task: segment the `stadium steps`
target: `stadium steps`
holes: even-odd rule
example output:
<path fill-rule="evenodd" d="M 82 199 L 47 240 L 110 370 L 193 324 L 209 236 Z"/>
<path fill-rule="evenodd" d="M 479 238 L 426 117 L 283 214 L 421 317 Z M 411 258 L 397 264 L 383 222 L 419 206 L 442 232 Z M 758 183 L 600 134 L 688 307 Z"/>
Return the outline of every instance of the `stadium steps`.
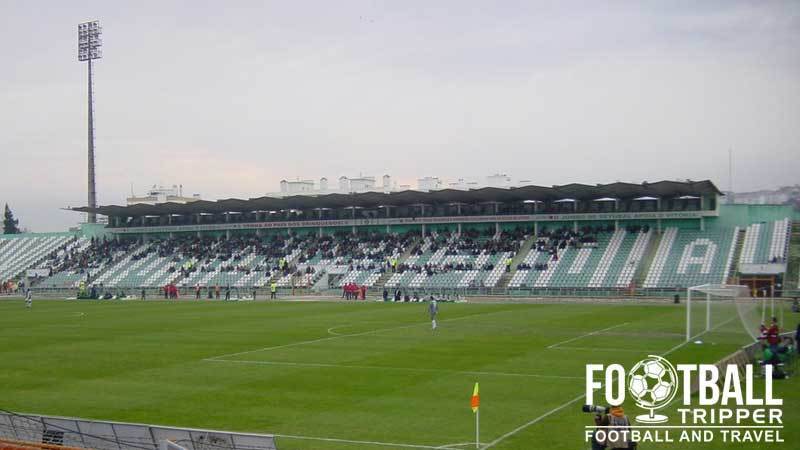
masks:
<path fill-rule="evenodd" d="M 800 222 L 793 222 L 791 230 L 789 249 L 788 256 L 787 272 L 784 279 L 785 283 L 787 289 L 796 291 L 794 293 L 800 293 L 800 265 Z"/>
<path fill-rule="evenodd" d="M 398 258 L 398 265 L 404 263 L 411 256 L 412 252 L 418 245 L 422 245 L 421 238 L 415 237 L 402 254 Z M 386 271 L 386 272 L 382 274 L 380 278 L 373 284 L 372 289 L 382 289 L 393 274 L 390 269 Z"/>
<path fill-rule="evenodd" d="M 643 285 L 654 259 L 662 238 L 663 232 L 661 233 L 653 232 L 653 234 L 647 248 L 645 255 L 644 255 L 635 275 L 633 280 L 635 284 L 635 286 L 640 287 Z"/>
<path fill-rule="evenodd" d="M 742 228 L 739 232 L 736 245 L 734 251 L 732 265 L 729 269 L 731 276 L 731 278 L 739 276 L 739 264 L 741 260 L 741 256 L 744 248 L 745 239 L 746 235 L 746 228 Z"/>
<path fill-rule="evenodd" d="M 651 238 L 644 256 L 638 268 L 633 280 L 636 287 L 640 287 L 644 285 L 645 280 L 653 262 L 658 248 L 659 248 L 663 233 L 663 229 L 661 233 L 654 232 Z"/>
<path fill-rule="evenodd" d="M 517 266 L 524 261 L 537 238 L 534 234 L 530 234 L 512 260 L 511 269 L 510 273 L 503 273 L 496 286 L 496 287 L 504 289 L 508 288 L 508 286 L 514 275 L 517 271 Z"/>

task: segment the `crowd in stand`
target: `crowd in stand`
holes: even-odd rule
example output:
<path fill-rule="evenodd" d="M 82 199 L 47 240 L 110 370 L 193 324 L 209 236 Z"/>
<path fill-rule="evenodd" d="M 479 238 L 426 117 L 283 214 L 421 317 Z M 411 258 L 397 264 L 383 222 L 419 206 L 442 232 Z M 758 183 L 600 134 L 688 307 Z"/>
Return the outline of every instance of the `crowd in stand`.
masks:
<path fill-rule="evenodd" d="M 576 231 L 568 228 L 559 228 L 551 231 L 544 226 L 537 235 L 537 239 L 532 248 L 541 253 L 546 253 L 550 255 L 550 260 L 554 261 L 558 260 L 560 252 L 567 248 L 595 248 L 598 244 L 597 236 L 602 233 L 612 233 L 616 230 L 612 224 L 605 226 L 584 226 Z M 546 271 L 549 266 L 548 262 L 537 262 L 533 264 L 523 263 L 517 265 L 517 270 L 529 270 Z M 642 226 L 635 225 L 626 227 L 626 231 L 630 233 L 645 233 L 649 231 L 649 226 L 646 225 Z"/>
<path fill-rule="evenodd" d="M 8 280 L 0 283 L 0 293 L 5 294 L 10 294 L 18 292 L 19 288 L 18 284 L 12 280 Z"/>
<path fill-rule="evenodd" d="M 268 278 L 279 276 L 314 276 L 319 270 L 314 263 L 322 261 L 345 265 L 349 271 L 413 272 L 431 275 L 455 271 L 492 270 L 496 264 L 507 264 L 510 271 L 510 261 L 476 263 L 475 259 L 481 255 L 495 256 L 504 252 L 518 253 L 529 232 L 521 227 L 513 230 L 497 233 L 492 229 L 479 230 L 467 229 L 459 234 L 451 231 L 436 232 L 423 241 L 418 231 L 395 234 L 364 232 L 356 234 L 342 232 L 321 236 L 292 233 L 284 235 L 233 237 L 229 239 L 218 239 L 211 237 L 184 237 L 150 241 L 148 245 L 132 240 L 109 240 L 92 238 L 85 248 L 79 248 L 76 241 L 70 241 L 52 252 L 42 267 L 50 268 L 53 273 L 65 271 L 80 273 L 114 263 L 128 255 L 131 261 L 138 261 L 155 255 L 169 260 L 168 273 L 179 273 L 183 279 L 197 272 L 249 273 L 262 273 Z M 558 252 L 570 246 L 575 248 L 597 245 L 597 234 L 605 232 L 613 232 L 613 226 L 597 227 L 586 226 L 578 230 L 563 228 L 552 230 L 542 227 L 533 246 L 537 251 L 549 253 L 553 259 L 558 258 Z M 442 249 L 442 260 L 424 264 L 400 263 L 398 257 L 407 252 L 418 255 L 435 253 Z M 520 263 L 518 269 L 547 270 L 546 261 L 531 265 Z M 631 226 L 629 232 L 647 231 L 646 227 Z M 136 247 L 140 247 L 133 255 L 128 254 Z M 292 261 L 288 255 L 296 256 Z"/>
<path fill-rule="evenodd" d="M 82 250 L 77 246 L 75 239 L 52 251 L 41 265 L 49 269 L 50 273 L 69 272 L 82 274 L 91 269 L 99 268 L 106 264 L 113 263 L 118 256 L 126 253 L 136 245 L 134 241 L 121 241 L 91 238 L 88 246 Z"/>
<path fill-rule="evenodd" d="M 477 230 L 465 230 L 459 235 L 449 232 L 438 233 L 427 249 L 423 250 L 422 243 L 412 250 L 412 254 L 419 255 L 426 253 L 434 253 L 445 248 L 444 256 L 467 256 L 476 257 L 482 255 L 495 256 L 504 252 L 517 253 L 527 237 L 523 229 L 518 228 L 511 231 L 503 231 L 498 234 L 489 229 L 482 232 Z M 471 260 L 464 261 L 452 261 L 428 263 L 422 265 L 405 263 L 398 264 L 393 270 L 400 273 L 408 271 L 419 273 L 425 273 L 430 276 L 435 274 L 469 270 L 493 270 L 495 265 L 489 261 L 479 267 Z"/>

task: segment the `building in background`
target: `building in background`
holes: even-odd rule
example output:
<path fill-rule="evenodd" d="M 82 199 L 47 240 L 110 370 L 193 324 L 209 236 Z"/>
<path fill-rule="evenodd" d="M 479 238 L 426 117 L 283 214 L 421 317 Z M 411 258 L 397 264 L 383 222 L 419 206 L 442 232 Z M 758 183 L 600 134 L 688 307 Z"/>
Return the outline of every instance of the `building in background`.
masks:
<path fill-rule="evenodd" d="M 392 179 L 390 175 L 384 175 L 379 182 L 374 176 L 361 176 L 355 177 L 340 176 L 336 183 L 330 183 L 327 177 L 320 178 L 318 182 L 310 179 L 289 181 L 285 179 L 280 181 L 280 191 L 266 194 L 271 197 L 279 198 L 296 195 L 309 195 L 314 196 L 318 195 L 375 192 L 379 192 L 386 193 L 398 191 L 398 186 Z"/>
<path fill-rule="evenodd" d="M 725 192 L 725 203 L 734 204 L 773 205 L 787 205 L 789 204 L 796 205 L 800 204 L 800 185 L 791 186 L 785 186 L 772 190 L 763 190 L 748 192 L 741 192 L 737 193 Z"/>
<path fill-rule="evenodd" d="M 193 194 L 189 197 L 183 197 L 182 185 L 173 185 L 169 187 L 154 185 L 143 195 L 139 197 L 131 192 L 131 196 L 126 198 L 127 205 L 130 206 L 136 204 L 148 204 L 152 205 L 170 202 L 183 204 L 202 200 L 200 194 Z"/>

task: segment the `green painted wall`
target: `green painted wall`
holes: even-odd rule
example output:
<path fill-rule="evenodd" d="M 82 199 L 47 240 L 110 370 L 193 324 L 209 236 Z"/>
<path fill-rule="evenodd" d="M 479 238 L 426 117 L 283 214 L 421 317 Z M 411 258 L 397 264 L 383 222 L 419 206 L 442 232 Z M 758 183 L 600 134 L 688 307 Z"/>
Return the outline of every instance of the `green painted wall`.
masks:
<path fill-rule="evenodd" d="M 776 205 L 746 205 L 734 204 L 732 205 L 720 205 L 720 215 L 716 218 L 710 218 L 706 220 L 707 229 L 712 227 L 727 228 L 731 228 L 735 226 L 744 227 L 754 223 L 779 220 L 787 217 L 791 220 L 800 220 L 800 214 L 790 206 Z"/>

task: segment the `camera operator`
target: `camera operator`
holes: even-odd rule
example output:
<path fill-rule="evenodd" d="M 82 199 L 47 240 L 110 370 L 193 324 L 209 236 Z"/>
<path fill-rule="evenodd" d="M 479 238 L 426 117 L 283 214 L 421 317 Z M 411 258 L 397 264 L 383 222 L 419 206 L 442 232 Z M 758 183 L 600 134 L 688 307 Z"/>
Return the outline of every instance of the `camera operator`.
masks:
<path fill-rule="evenodd" d="M 612 406 L 607 408 L 588 405 L 584 407 L 584 412 L 595 412 L 594 422 L 597 427 L 592 438 L 592 450 L 637 449 L 636 442 L 631 441 L 630 428 L 630 423 L 621 406 Z M 605 432 L 600 434 L 603 439 L 597 439 L 598 431 L 603 430 Z"/>

